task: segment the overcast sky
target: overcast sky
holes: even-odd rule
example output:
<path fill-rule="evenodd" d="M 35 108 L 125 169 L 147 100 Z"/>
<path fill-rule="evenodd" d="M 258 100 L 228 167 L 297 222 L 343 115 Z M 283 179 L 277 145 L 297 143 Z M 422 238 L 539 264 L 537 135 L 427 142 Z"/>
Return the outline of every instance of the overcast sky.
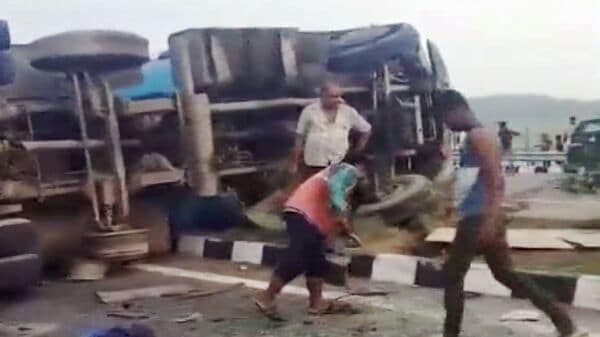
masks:
<path fill-rule="evenodd" d="M 41 36 L 72 29 L 114 29 L 135 32 L 149 39 L 151 52 L 155 55 L 166 48 L 168 34 L 190 27 L 217 26 L 292 26 L 310 30 L 314 29 L 325 30 L 398 22 L 408 22 L 437 43 L 448 66 L 453 86 L 470 96 L 509 93 L 529 93 L 553 95 L 561 98 L 600 99 L 600 0 L 451 0 L 238 0 L 0 0 L 0 17 L 10 22 L 14 43 L 27 43 Z"/>

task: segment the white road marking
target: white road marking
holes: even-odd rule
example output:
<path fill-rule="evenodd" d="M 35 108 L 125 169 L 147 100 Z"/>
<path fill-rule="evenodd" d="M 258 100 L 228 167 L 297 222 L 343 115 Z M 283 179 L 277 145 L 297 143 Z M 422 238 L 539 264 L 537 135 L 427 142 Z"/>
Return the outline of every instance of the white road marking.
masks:
<path fill-rule="evenodd" d="M 263 290 L 267 288 L 269 282 L 257 280 L 219 274 L 208 272 L 204 272 L 152 264 L 136 264 L 131 268 L 143 271 L 157 273 L 165 275 L 218 283 L 225 284 L 234 284 L 243 283 L 246 287 L 250 288 Z M 349 296 L 348 292 L 336 291 L 324 291 L 323 296 L 327 299 L 334 299 L 344 296 L 348 296 L 340 300 L 350 303 L 353 303 L 388 310 L 394 310 L 394 306 L 389 303 L 386 303 L 379 298 L 370 298 L 355 296 Z M 305 288 L 296 286 L 288 285 L 283 289 L 282 293 L 307 297 L 308 293 Z"/>

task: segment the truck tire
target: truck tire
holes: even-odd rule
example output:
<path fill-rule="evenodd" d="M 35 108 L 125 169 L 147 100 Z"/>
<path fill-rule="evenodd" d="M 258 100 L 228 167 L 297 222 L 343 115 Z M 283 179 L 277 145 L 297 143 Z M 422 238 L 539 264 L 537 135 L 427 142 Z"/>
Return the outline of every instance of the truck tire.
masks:
<path fill-rule="evenodd" d="M 10 48 L 11 43 L 10 34 L 8 23 L 4 20 L 0 20 L 0 51 L 2 51 Z"/>
<path fill-rule="evenodd" d="M 15 66 L 12 58 L 10 52 L 6 51 L 0 51 L 0 85 L 5 85 L 9 84 L 13 82 L 15 77 Z"/>
<path fill-rule="evenodd" d="M 29 220 L 22 218 L 12 218 L 0 220 L 0 258 L 24 254 L 37 254 L 39 251 L 39 245 L 36 234 L 31 225 Z"/>
<path fill-rule="evenodd" d="M 344 31 L 336 34 L 332 34 L 329 54 L 328 65 L 329 70 L 333 72 L 343 72 L 370 71 L 376 70 L 376 68 L 394 58 L 401 57 L 407 61 L 416 65 L 422 65 L 418 52 L 420 44 L 419 33 L 411 26 L 407 24 L 398 24 L 396 25 L 382 26 Z"/>
<path fill-rule="evenodd" d="M 31 59 L 31 66 L 44 71 L 63 72 L 92 71 L 96 73 L 106 73 L 140 66 L 149 59 L 148 41 L 144 38 L 133 34 L 115 31 L 92 30 L 88 31 L 77 31 L 62 33 L 38 39 L 31 44 L 37 51 L 36 55 Z"/>
<path fill-rule="evenodd" d="M 0 291 L 12 291 L 26 288 L 37 284 L 40 281 L 42 265 L 41 260 L 37 254 L 24 254 L 22 255 L 18 255 L 0 258 Z"/>
<path fill-rule="evenodd" d="M 51 73 L 38 70 L 34 68 L 30 65 L 31 60 L 37 53 L 37 49 L 33 48 L 31 44 L 26 45 L 13 45 L 10 50 L 11 59 L 14 66 L 15 78 L 10 84 L 0 87 L 0 96 L 7 99 L 26 99 L 30 97 L 51 98 L 67 96 L 71 95 L 70 86 L 63 73 Z"/>
<path fill-rule="evenodd" d="M 394 178 L 394 184 L 397 185 L 395 190 L 386 196 L 379 202 L 362 205 L 357 210 L 356 214 L 360 216 L 368 216 L 376 214 L 393 214 L 395 210 L 401 208 L 404 203 L 418 196 L 428 188 L 431 186 L 431 181 L 426 177 L 419 175 L 402 175 Z"/>

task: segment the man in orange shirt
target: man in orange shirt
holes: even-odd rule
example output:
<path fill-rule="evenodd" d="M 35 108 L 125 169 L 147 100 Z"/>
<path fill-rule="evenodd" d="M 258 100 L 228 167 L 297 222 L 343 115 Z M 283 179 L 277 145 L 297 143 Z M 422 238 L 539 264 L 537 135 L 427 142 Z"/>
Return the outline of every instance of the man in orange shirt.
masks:
<path fill-rule="evenodd" d="M 325 255 L 326 243 L 331 237 L 340 232 L 348 234 L 360 243 L 358 237 L 354 234 L 349 226 L 346 218 L 353 192 L 355 192 L 361 175 L 360 170 L 346 162 L 329 166 L 311 177 L 297 188 L 285 204 L 283 217 L 289 237 L 289 247 L 276 268 L 267 289 L 255 296 L 254 301 L 258 309 L 270 318 L 278 318 L 275 303 L 275 299 L 285 285 L 301 274 L 305 275 L 307 288 L 309 292 L 309 313 L 317 315 L 330 313 L 339 309 L 334 302 L 324 300 L 322 296 L 323 279 L 327 266 Z"/>

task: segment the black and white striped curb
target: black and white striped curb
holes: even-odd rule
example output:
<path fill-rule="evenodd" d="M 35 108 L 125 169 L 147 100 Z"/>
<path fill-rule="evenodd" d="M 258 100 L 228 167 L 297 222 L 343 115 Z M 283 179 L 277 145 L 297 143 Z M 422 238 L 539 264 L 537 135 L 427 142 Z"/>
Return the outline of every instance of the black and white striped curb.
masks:
<path fill-rule="evenodd" d="M 353 255 L 344 263 L 330 263 L 330 267 L 335 267 L 329 273 L 333 278 L 330 282 L 336 284 L 344 283 L 346 273 L 356 277 L 368 278 L 374 281 L 394 282 L 399 284 L 435 288 L 443 288 L 443 275 L 438 262 L 430 259 L 394 254 L 383 254 L 371 255 L 362 253 Z M 260 265 L 272 267 L 276 264 L 279 255 L 285 250 L 285 246 L 275 245 L 268 243 L 249 241 L 229 241 L 195 235 L 182 235 L 178 242 L 177 252 L 213 259 L 229 260 L 234 262 Z M 577 307 L 600 310 L 600 276 L 584 275 L 579 276 L 524 272 L 518 271 L 531 277 L 541 286 L 551 293 L 560 301 Z M 465 279 L 465 290 L 470 292 L 489 295 L 522 298 L 522 294 L 514 293 L 495 280 L 489 268 L 485 264 L 473 263 Z"/>

